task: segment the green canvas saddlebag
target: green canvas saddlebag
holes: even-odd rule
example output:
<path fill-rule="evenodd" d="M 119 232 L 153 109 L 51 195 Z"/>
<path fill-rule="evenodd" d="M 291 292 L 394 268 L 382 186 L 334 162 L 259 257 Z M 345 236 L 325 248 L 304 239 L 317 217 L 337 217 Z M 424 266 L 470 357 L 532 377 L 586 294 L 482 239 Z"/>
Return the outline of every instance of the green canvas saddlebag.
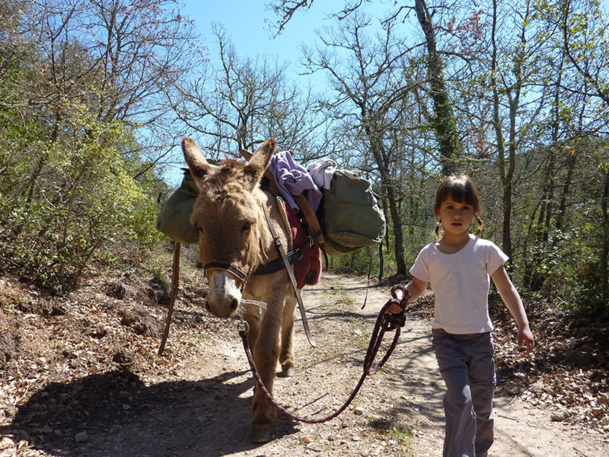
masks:
<path fill-rule="evenodd" d="M 329 189 L 323 189 L 323 198 L 317 214 L 325 240 L 324 249 L 327 254 L 337 256 L 347 254 L 368 246 L 380 243 L 385 235 L 386 225 L 384 214 L 368 180 L 339 170 L 334 172 Z M 174 241 L 189 244 L 198 244 L 198 232 L 190 222 L 194 204 L 198 196 L 199 191 L 188 169 L 184 169 L 184 177 L 181 184 L 164 203 L 157 218 L 156 228 Z"/>
<path fill-rule="evenodd" d="M 190 222 L 194 204 L 199 194 L 199 190 L 196 185 L 188 169 L 184 169 L 184 177 L 180 185 L 168 198 L 163 204 L 157 219 L 156 228 L 174 241 L 187 244 L 194 244 L 198 243 L 198 231 Z"/>
<path fill-rule="evenodd" d="M 323 189 L 323 199 L 317 214 L 322 227 L 325 241 L 325 250 L 327 254 L 339 256 L 356 251 L 364 247 L 380 243 L 385 236 L 386 228 L 386 221 L 381 207 L 369 181 L 360 177 L 356 177 L 352 174 L 338 170 L 333 173 L 330 189 Z"/>

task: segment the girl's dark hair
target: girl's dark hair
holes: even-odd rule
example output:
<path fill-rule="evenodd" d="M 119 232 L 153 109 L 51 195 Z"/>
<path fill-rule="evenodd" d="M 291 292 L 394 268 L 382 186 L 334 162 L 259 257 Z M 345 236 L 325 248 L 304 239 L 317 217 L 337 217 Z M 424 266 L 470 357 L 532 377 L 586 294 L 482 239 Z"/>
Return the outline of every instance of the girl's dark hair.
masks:
<path fill-rule="evenodd" d="M 464 202 L 473 207 L 474 211 L 474 216 L 478 223 L 478 231 L 475 233 L 477 237 L 481 232 L 483 227 L 483 223 L 480 217 L 482 213 L 482 205 L 478 191 L 475 185 L 468 176 L 464 175 L 457 176 L 453 175 L 445 178 L 438 187 L 436 193 L 434 207 L 434 212 L 439 212 L 442 204 L 449 196 L 458 203 Z M 439 227 L 436 227 L 436 233 L 439 234 Z"/>

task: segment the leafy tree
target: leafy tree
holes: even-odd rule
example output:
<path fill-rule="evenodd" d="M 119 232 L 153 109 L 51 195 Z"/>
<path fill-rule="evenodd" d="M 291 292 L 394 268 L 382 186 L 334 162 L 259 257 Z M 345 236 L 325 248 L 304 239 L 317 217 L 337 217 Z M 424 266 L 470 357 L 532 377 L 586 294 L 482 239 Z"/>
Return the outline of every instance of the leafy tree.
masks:
<path fill-rule="evenodd" d="M 155 235 L 152 225 L 154 206 L 150 184 L 161 185 L 154 173 L 154 165 L 162 156 L 162 143 L 156 142 L 157 149 L 151 152 L 146 143 L 157 141 L 164 125 L 160 120 L 169 112 L 161 103 L 166 83 L 182 76 L 179 64 L 187 55 L 192 30 L 172 7 L 176 2 L 161 0 L 134 2 L 41 0 L 7 8 L 0 33 L 3 55 L 0 66 L 5 76 L 0 84 L 0 142 L 5 146 L 0 159 L 0 217 L 3 233 L 1 251 L 9 266 L 28 275 L 36 274 L 42 283 L 73 285 L 82 274 L 86 265 L 103 245 L 125 236 L 145 246 Z"/>
<path fill-rule="evenodd" d="M 457 165 L 460 155 L 459 134 L 453 108 L 444 74 L 444 62 L 437 47 L 436 38 L 436 30 L 433 23 L 433 16 L 424 0 L 415 0 L 415 9 L 418 21 L 424 34 L 427 53 L 426 58 L 429 78 L 428 82 L 430 87 L 429 94 L 433 102 L 433 112 L 430 118 L 430 123 L 436 133 L 444 176 L 455 174 L 458 170 Z"/>
<path fill-rule="evenodd" d="M 386 199 L 393 239 L 393 251 L 397 265 L 397 274 L 406 275 L 406 267 L 403 250 L 404 242 L 400 206 L 402 182 L 398 179 L 401 163 L 400 157 L 407 140 L 399 135 L 413 128 L 406 113 L 418 109 L 412 91 L 417 82 L 403 76 L 409 66 L 406 56 L 413 51 L 394 30 L 396 21 L 392 20 L 382 23 L 382 30 L 376 38 L 372 38 L 370 19 L 360 13 L 354 13 L 336 28 L 320 34 L 322 45 L 305 53 L 306 66 L 311 71 L 324 71 L 335 93 L 335 100 L 331 105 L 344 133 L 357 139 L 354 148 L 358 153 L 359 167 L 378 173 L 383 194 Z M 369 160 L 372 167 L 367 166 Z"/>
<path fill-rule="evenodd" d="M 503 250 L 508 256 L 512 256 L 512 223 L 514 175 L 516 168 L 516 155 L 527 139 L 528 125 L 533 122 L 545 100 L 545 92 L 536 93 L 532 89 L 539 81 L 539 63 L 542 52 L 543 35 L 534 35 L 532 2 L 527 2 L 522 11 L 511 17 L 499 12 L 497 0 L 493 0 L 491 37 L 492 53 L 490 61 L 490 82 L 493 100 L 493 126 L 496 132 L 497 162 L 503 193 Z M 512 36 L 507 35 L 507 41 L 499 41 L 506 38 L 505 32 L 498 36 L 498 23 L 500 16 L 505 30 L 506 19 L 511 21 Z M 530 119 L 525 123 L 524 117 L 518 115 L 525 107 L 523 102 L 525 98 L 531 100 L 526 102 Z M 502 104 L 501 96 L 506 98 Z"/>
<path fill-rule="evenodd" d="M 318 150 L 323 150 L 323 145 L 315 144 L 313 132 L 326 121 L 316 116 L 319 108 L 310 90 L 306 92 L 287 79 L 287 65 L 274 60 L 269 61 L 264 55 L 253 58 L 240 59 L 234 46 L 221 26 L 214 26 L 214 33 L 217 41 L 219 62 L 217 67 L 210 63 L 198 69 L 201 73 L 188 84 L 181 87 L 179 97 L 171 100 L 178 117 L 191 129 L 203 135 L 201 146 L 209 150 L 216 157 L 221 152 L 230 151 L 234 154 L 240 149 L 253 150 L 266 139 L 274 136 L 283 149 L 292 150 L 307 157 L 315 156 Z"/>
<path fill-rule="evenodd" d="M 30 145 L 45 154 L 46 164 L 36 196 L 22 193 L 12 197 L 10 208 L 3 199 L 0 211 L 3 220 L 1 253 L 14 269 L 28 276 L 32 275 L 43 284 L 72 286 L 78 281 L 91 258 L 106 243 L 117 242 L 122 239 L 135 241 L 142 245 L 149 244 L 156 235 L 153 224 L 155 208 L 149 191 L 134 181 L 130 174 L 139 163 L 126 160 L 123 146 L 129 143 L 129 134 L 119 122 L 101 123 L 90 119 L 86 109 L 82 109 L 80 116 L 73 115 L 63 126 L 66 131 L 77 132 L 86 126 L 90 135 L 73 137 L 73 148 L 67 148 L 59 142 L 53 143 L 38 141 Z"/>

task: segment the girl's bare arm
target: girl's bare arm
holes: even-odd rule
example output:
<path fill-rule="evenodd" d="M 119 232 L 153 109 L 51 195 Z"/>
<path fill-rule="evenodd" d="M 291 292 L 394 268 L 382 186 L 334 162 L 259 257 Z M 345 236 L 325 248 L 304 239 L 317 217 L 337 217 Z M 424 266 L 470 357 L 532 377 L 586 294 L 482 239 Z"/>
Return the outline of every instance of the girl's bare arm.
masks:
<path fill-rule="evenodd" d="M 502 299 L 518 325 L 518 347 L 521 348 L 526 344 L 526 352 L 529 353 L 534 349 L 535 344 L 534 337 L 530 329 L 528 319 L 520 297 L 517 291 L 513 285 L 504 267 L 500 266 L 491 276 L 496 287 Z"/>
<path fill-rule="evenodd" d="M 410 283 L 406 287 L 409 293 L 410 297 L 409 301 L 418 298 L 427 288 L 428 282 L 419 279 L 414 276 Z"/>

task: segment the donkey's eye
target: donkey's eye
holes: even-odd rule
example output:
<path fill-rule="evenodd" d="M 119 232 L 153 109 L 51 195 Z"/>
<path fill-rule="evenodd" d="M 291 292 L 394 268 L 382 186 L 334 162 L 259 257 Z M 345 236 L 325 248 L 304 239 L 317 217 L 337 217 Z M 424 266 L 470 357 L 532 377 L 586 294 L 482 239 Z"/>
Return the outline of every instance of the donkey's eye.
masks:
<path fill-rule="evenodd" d="M 195 223 L 195 227 L 197 231 L 201 234 L 203 234 L 203 230 L 202 226 L 201 226 L 197 223 Z"/>
<path fill-rule="evenodd" d="M 248 235 L 251 229 L 252 224 L 248 222 L 247 222 L 243 224 L 241 233 L 243 237 L 244 236 Z"/>

